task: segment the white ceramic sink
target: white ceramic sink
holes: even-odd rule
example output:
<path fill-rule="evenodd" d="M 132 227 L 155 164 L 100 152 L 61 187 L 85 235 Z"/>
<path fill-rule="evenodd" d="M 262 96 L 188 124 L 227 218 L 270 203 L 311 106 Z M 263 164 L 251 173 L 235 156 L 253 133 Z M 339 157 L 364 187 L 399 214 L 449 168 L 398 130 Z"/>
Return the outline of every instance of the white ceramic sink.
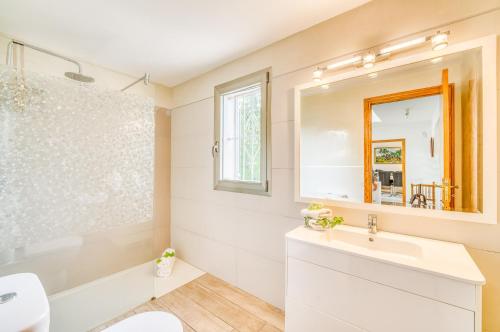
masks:
<path fill-rule="evenodd" d="M 344 228 L 335 229 L 333 232 L 325 232 L 321 235 L 328 241 L 338 241 L 349 245 L 381 253 L 382 254 L 404 256 L 410 258 L 417 259 L 422 256 L 422 248 L 417 244 L 399 239 L 390 238 L 381 234 L 377 235 L 369 234 L 366 230 L 362 230 L 354 228 Z"/>
<path fill-rule="evenodd" d="M 369 259 L 381 261 L 392 264 L 401 265 L 411 269 L 420 270 L 475 284 L 484 284 L 485 279 L 462 244 L 434 240 L 381 231 L 374 235 L 368 233 L 367 228 L 339 225 L 333 231 L 320 232 L 301 227 L 297 228 L 286 234 L 287 239 L 316 245 L 358 256 L 362 256 Z"/>

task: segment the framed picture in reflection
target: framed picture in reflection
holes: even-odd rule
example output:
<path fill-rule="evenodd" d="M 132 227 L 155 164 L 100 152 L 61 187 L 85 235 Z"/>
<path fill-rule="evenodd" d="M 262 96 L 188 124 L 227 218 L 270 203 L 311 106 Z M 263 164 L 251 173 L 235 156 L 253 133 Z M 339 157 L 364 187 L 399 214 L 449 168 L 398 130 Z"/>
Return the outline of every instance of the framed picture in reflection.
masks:
<path fill-rule="evenodd" d="M 402 162 L 402 148 L 400 147 L 375 147 L 374 150 L 375 164 L 401 164 Z"/>

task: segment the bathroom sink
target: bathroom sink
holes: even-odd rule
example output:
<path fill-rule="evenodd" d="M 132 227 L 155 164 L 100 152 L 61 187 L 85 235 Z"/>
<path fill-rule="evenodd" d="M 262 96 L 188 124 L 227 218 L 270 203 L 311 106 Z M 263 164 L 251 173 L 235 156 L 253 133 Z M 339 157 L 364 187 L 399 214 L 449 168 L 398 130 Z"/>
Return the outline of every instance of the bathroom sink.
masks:
<path fill-rule="evenodd" d="M 331 231 L 316 231 L 302 226 L 286 233 L 286 276 L 285 309 L 286 331 L 292 332 L 313 331 L 326 331 L 429 332 L 460 332 L 481 331 L 481 295 L 485 279 L 463 245 L 454 243 L 382 231 L 371 234 L 368 228 L 338 225 Z M 388 319 L 383 318 L 386 313 L 392 313 Z M 371 231 L 375 230 L 372 223 Z"/>
<path fill-rule="evenodd" d="M 302 226 L 291 231 L 286 234 L 287 240 L 302 242 L 322 247 L 349 255 L 360 256 L 366 259 L 374 260 L 447 277 L 466 282 L 477 284 L 484 284 L 484 278 L 465 248 L 462 244 L 441 241 L 381 231 L 371 235 L 366 228 L 340 225 L 329 231 L 322 232 L 312 230 Z"/>
<path fill-rule="evenodd" d="M 338 228 L 329 234 L 325 232 L 321 235 L 328 241 L 338 241 L 347 245 L 359 247 L 368 250 L 379 252 L 383 254 L 405 256 L 405 257 L 417 259 L 422 256 L 422 248 L 417 244 L 402 240 L 389 238 L 380 233 L 377 235 L 370 234 L 365 230 L 361 231 L 358 229 L 353 227 L 351 228 Z"/>

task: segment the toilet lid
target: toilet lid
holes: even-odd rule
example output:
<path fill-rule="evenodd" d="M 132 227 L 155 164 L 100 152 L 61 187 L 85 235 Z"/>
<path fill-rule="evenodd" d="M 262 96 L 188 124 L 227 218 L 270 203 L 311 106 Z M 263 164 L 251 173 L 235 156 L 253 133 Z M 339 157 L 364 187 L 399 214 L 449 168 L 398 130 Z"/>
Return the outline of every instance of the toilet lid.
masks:
<path fill-rule="evenodd" d="M 151 311 L 138 314 L 132 316 L 119 322 L 114 325 L 103 330 L 102 332 L 177 332 L 182 332 L 183 330 L 182 325 L 179 319 L 173 315 L 165 312 L 157 311 Z"/>

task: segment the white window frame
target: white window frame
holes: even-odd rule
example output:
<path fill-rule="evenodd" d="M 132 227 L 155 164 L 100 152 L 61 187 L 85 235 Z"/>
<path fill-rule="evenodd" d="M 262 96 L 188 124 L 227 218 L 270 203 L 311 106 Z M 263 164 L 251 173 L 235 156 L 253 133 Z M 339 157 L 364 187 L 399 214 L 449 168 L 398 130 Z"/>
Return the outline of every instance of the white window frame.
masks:
<path fill-rule="evenodd" d="M 271 195 L 271 159 L 270 110 L 271 68 L 265 69 L 237 79 L 224 83 L 215 87 L 214 97 L 215 101 L 214 117 L 215 121 L 214 126 L 214 144 L 212 148 L 212 153 L 214 161 L 214 189 L 218 190 L 260 195 Z M 231 180 L 225 180 L 221 178 L 222 174 L 221 169 L 222 162 L 221 159 L 220 146 L 222 131 L 221 121 L 222 109 L 221 99 L 226 94 L 258 83 L 261 85 L 261 140 L 260 159 L 261 163 L 260 168 L 260 180 L 258 183 L 254 182 Z"/>

